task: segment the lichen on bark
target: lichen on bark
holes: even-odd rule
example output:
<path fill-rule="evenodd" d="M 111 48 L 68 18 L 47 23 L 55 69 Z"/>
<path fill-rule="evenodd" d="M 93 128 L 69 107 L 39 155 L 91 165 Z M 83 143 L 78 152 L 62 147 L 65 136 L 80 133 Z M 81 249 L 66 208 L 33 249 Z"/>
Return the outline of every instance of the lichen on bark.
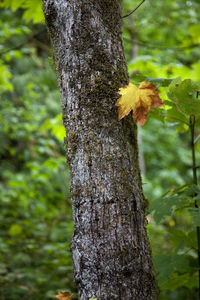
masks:
<path fill-rule="evenodd" d="M 119 299 L 123 300 L 141 299 L 156 299 L 156 286 L 153 272 L 150 248 L 145 227 L 145 218 L 144 211 L 146 204 L 143 195 L 138 161 L 137 138 L 136 127 L 129 118 L 121 122 L 117 121 L 117 111 L 114 105 L 118 97 L 118 89 L 128 83 L 128 77 L 121 36 L 121 4 L 119 0 L 43 0 L 45 17 L 54 50 L 54 54 L 61 94 L 61 99 L 64 125 L 66 129 L 66 149 L 67 159 L 71 172 L 71 191 L 73 211 L 74 227 L 72 246 L 75 279 L 78 286 L 80 300 L 87 300 L 92 297 L 101 300 Z"/>

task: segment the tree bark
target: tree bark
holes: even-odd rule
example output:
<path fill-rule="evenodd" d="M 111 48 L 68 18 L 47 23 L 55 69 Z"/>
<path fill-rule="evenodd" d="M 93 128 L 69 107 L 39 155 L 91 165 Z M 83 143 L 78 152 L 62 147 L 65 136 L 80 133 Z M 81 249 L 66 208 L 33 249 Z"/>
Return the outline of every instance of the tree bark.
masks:
<path fill-rule="evenodd" d="M 138 161 L 137 139 L 136 127 L 129 116 L 123 121 L 118 122 L 115 104 L 118 97 L 118 89 L 128 83 L 128 75 L 124 55 L 121 34 L 121 4 L 119 0 L 43 0 L 45 17 L 54 50 L 54 55 L 60 87 L 64 127 L 66 128 L 66 147 L 67 159 L 71 172 L 71 192 L 73 209 L 74 229 L 73 238 L 71 247 L 73 256 L 75 279 L 78 286 L 80 300 L 87 300 L 92 297 L 101 300 L 123 299 L 130 300 L 156 299 L 156 287 L 152 265 L 151 252 L 145 226 L 145 218 L 144 211 L 146 202 L 143 196 Z"/>

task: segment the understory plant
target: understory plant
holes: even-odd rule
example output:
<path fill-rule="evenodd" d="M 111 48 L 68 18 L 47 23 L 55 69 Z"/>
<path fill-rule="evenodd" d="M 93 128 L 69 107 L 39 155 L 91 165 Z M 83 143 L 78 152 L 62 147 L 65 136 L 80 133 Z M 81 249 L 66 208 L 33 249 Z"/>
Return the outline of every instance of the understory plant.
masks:
<path fill-rule="evenodd" d="M 176 224 L 175 228 L 168 228 L 166 236 L 171 249 L 167 249 L 154 256 L 154 262 L 160 289 L 173 291 L 182 288 L 188 289 L 188 299 L 200 299 L 200 187 L 198 184 L 198 176 L 197 172 L 200 166 L 197 162 L 196 155 L 196 145 L 200 138 L 200 87 L 199 83 L 186 79 L 182 81 L 181 76 L 175 79 L 155 78 L 142 77 L 143 80 L 138 87 L 138 81 L 134 84 L 131 83 L 126 87 L 121 88 L 119 92 L 120 96 L 115 106 L 118 106 L 119 120 L 128 115 L 133 109 L 133 122 L 139 121 L 140 125 L 144 125 L 146 119 L 155 118 L 166 124 L 173 126 L 177 132 L 184 132 L 186 139 L 186 144 L 189 140 L 189 146 L 191 150 L 191 162 L 189 166 L 190 170 L 188 181 L 181 186 L 173 187 L 160 198 L 152 202 L 148 210 L 150 223 L 158 225 L 165 224 Z M 157 90 L 159 86 L 161 90 L 160 93 L 161 97 L 165 95 L 166 99 L 162 101 Z"/>

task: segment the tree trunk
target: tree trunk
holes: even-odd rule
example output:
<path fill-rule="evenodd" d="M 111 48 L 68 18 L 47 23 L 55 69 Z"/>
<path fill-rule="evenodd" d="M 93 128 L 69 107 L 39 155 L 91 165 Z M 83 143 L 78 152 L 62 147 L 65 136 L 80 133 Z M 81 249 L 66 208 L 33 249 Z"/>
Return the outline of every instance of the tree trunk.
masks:
<path fill-rule="evenodd" d="M 55 62 L 57 68 L 62 102 L 63 120 L 66 131 L 66 145 L 67 159 L 71 172 L 71 192 L 73 209 L 74 229 L 72 244 L 75 277 L 78 287 L 80 300 L 87 300 L 95 297 L 99 300 L 125 299 L 129 300 L 156 299 L 156 286 L 152 267 L 151 252 L 145 227 L 145 218 L 144 211 L 146 202 L 143 196 L 139 170 L 136 131 L 136 127 L 128 116 L 125 121 L 118 121 L 115 103 L 118 97 L 118 89 L 129 82 L 124 55 L 121 34 L 121 4 L 119 0 L 43 0 L 46 22 L 53 45 Z"/>

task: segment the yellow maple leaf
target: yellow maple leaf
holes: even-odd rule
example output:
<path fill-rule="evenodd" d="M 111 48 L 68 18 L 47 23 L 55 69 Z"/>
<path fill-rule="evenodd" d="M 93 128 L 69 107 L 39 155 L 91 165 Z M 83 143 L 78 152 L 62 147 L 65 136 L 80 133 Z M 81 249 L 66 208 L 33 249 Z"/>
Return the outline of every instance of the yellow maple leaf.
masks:
<path fill-rule="evenodd" d="M 129 114 L 132 109 L 133 111 L 133 118 L 134 122 L 135 122 L 139 121 L 140 125 L 144 125 L 146 121 L 147 114 L 149 113 L 151 107 L 155 107 L 157 106 L 164 105 L 161 100 L 159 96 L 158 92 L 154 91 L 156 90 L 156 86 L 153 84 L 145 81 L 140 84 L 139 88 L 130 82 L 128 86 L 121 88 L 120 87 L 119 93 L 121 96 L 118 100 L 115 105 L 119 107 L 118 110 L 118 119 L 120 120 Z"/>
<path fill-rule="evenodd" d="M 70 294 L 69 292 L 59 292 L 55 297 L 60 300 L 71 300 L 71 299 L 73 295 L 74 294 Z"/>

